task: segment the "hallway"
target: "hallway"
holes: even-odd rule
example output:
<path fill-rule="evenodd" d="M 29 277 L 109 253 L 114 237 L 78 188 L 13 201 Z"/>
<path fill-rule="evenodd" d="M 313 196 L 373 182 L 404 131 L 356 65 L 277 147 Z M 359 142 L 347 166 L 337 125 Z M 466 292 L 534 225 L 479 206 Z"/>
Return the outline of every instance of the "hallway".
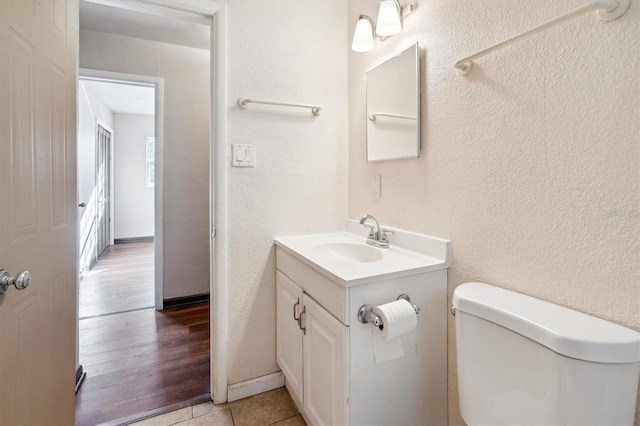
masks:
<path fill-rule="evenodd" d="M 87 375 L 76 397 L 76 425 L 94 425 L 170 405 L 207 394 L 209 390 L 209 302 L 157 311 L 153 308 L 153 243 L 127 243 L 109 247 L 95 266 L 80 283 L 80 318 L 79 322 L 80 362 Z"/>

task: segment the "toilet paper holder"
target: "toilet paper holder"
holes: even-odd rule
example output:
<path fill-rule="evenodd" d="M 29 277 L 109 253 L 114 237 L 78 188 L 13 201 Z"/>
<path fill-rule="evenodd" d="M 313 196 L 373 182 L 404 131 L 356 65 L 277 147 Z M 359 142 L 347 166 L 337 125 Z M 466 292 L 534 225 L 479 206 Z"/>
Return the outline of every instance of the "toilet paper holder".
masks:
<path fill-rule="evenodd" d="M 385 328 L 382 320 L 379 316 L 374 314 L 373 310 L 373 306 L 366 304 L 359 308 L 357 315 L 358 320 L 363 323 L 370 323 L 376 326 L 381 330 Z M 399 300 L 401 299 L 405 300 L 411 304 L 416 314 L 420 313 L 420 307 L 417 305 L 411 302 L 410 297 L 406 294 L 402 294 L 395 300 Z"/>

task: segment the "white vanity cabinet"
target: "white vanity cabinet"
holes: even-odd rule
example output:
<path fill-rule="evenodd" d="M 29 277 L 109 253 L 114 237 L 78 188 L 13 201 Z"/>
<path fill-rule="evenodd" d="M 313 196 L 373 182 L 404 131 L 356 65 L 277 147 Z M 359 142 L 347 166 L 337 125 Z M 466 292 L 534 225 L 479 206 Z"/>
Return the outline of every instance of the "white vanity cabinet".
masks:
<path fill-rule="evenodd" d="M 282 238 L 276 239 L 276 297 L 277 361 L 284 374 L 286 387 L 309 425 L 441 425 L 447 422 L 446 332 L 447 314 L 447 269 L 449 265 L 449 245 L 447 241 L 394 229 L 392 248 L 382 250 L 365 245 L 366 229 L 361 237 L 355 231 Z M 416 328 L 401 337 L 403 356 L 384 362 L 376 362 L 374 338 L 381 331 L 372 325 L 359 322 L 357 316 L 358 309 L 365 304 L 375 306 L 394 301 L 402 294 L 407 294 L 421 308 Z M 348 227 L 360 231 L 361 226 L 348 222 Z M 406 244 L 407 249 L 401 248 L 400 243 Z"/>
<path fill-rule="evenodd" d="M 277 289 L 277 360 L 287 380 L 287 387 L 298 405 L 301 405 L 306 419 L 314 424 L 323 425 L 339 425 L 346 424 L 347 409 L 346 382 L 348 327 L 341 323 L 286 276 L 278 271 L 276 279 Z"/>
<path fill-rule="evenodd" d="M 277 362 L 287 379 L 287 386 L 289 391 L 295 399 L 302 401 L 303 371 L 303 333 L 300 327 L 300 313 L 302 309 L 301 305 L 303 296 L 302 290 L 289 279 L 278 271 L 276 277 L 276 304 L 277 344 L 276 348 L 277 356 Z"/>

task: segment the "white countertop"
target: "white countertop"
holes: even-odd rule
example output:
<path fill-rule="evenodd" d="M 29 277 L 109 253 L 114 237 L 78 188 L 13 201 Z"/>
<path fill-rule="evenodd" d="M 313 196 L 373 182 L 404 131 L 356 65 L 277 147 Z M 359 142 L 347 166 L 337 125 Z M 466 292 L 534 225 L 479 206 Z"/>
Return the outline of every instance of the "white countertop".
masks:
<path fill-rule="evenodd" d="M 389 236 L 390 248 L 381 249 L 366 244 L 367 229 L 354 220 L 348 220 L 344 231 L 275 238 L 275 244 L 282 249 L 316 271 L 346 287 L 422 273 L 450 267 L 450 243 L 445 240 L 398 229 L 390 228 L 395 233 Z M 327 247 L 333 247 L 362 250 L 365 254 L 364 261 L 351 260 L 329 251 Z"/>

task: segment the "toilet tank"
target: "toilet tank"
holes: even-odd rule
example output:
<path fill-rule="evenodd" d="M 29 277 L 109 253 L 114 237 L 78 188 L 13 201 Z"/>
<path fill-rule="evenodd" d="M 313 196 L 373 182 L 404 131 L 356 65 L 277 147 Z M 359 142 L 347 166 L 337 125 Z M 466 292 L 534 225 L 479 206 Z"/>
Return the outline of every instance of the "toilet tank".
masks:
<path fill-rule="evenodd" d="M 456 330 L 458 389 L 461 414 L 467 425 L 633 425 L 640 370 L 640 334 L 627 328 L 538 299 L 482 283 L 466 283 L 457 287 L 453 296 Z"/>

